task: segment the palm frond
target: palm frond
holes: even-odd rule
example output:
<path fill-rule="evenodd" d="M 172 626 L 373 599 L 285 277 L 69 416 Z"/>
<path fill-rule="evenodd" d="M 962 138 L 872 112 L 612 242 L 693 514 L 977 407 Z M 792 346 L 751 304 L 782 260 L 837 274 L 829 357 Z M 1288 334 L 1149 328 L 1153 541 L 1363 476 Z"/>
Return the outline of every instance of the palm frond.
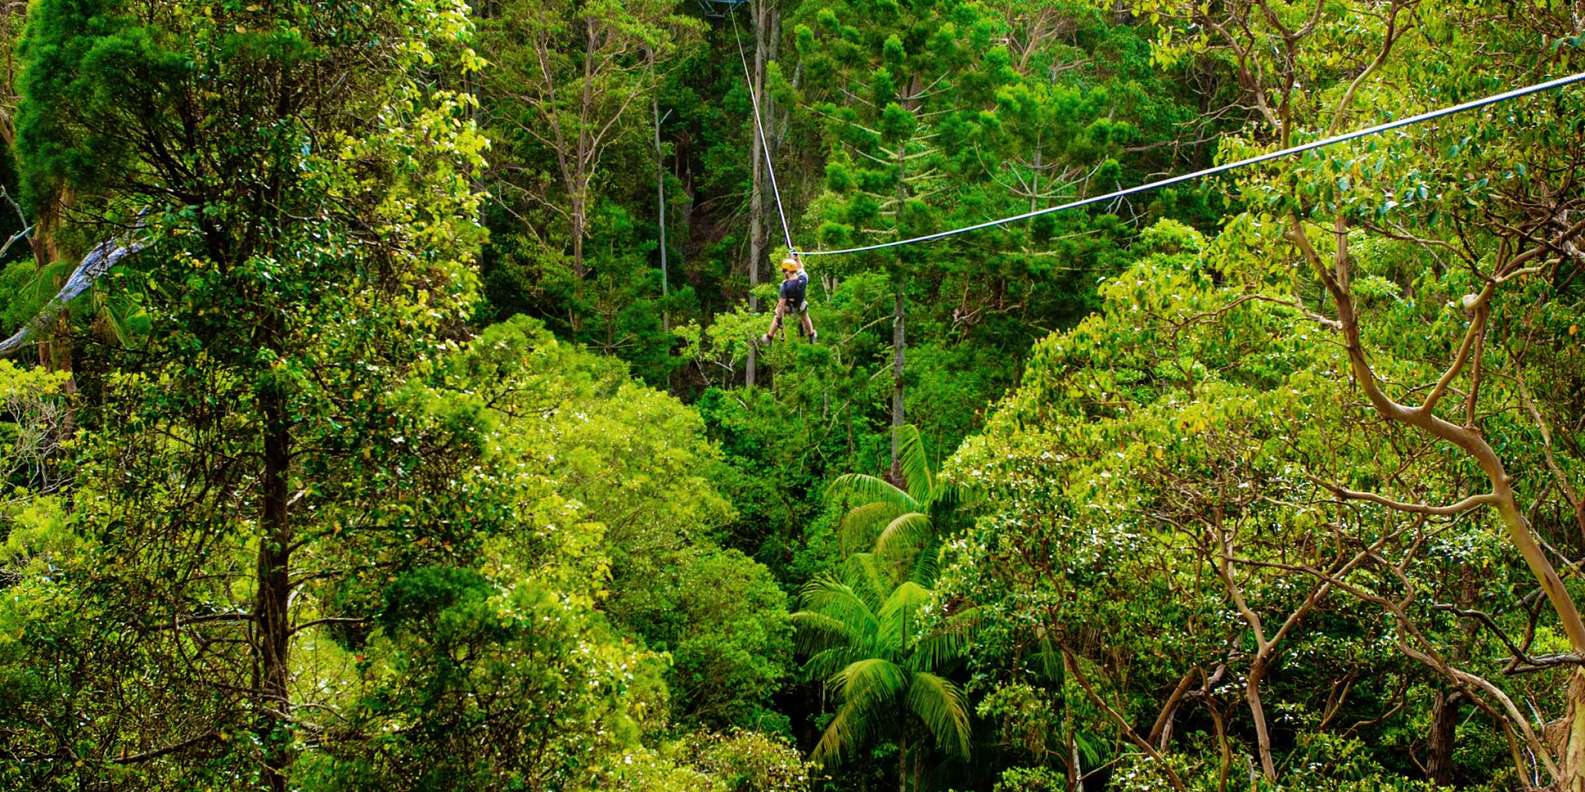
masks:
<path fill-rule="evenodd" d="M 968 705 L 960 689 L 945 678 L 930 673 L 918 672 L 913 674 L 907 697 L 909 707 L 926 726 L 942 750 L 960 758 L 967 758 L 969 751 L 970 730 Z"/>
<path fill-rule="evenodd" d="M 909 512 L 897 516 L 889 522 L 874 540 L 873 554 L 881 558 L 893 561 L 900 561 L 909 557 L 934 535 L 934 525 L 929 515 L 921 512 Z"/>
<path fill-rule="evenodd" d="M 908 680 L 902 669 L 882 659 L 866 658 L 851 663 L 831 675 L 827 680 L 828 685 L 835 688 L 842 703 L 813 752 L 812 759 L 822 766 L 861 746 L 875 725 L 889 717 Z"/>
<path fill-rule="evenodd" d="M 131 320 L 135 313 L 127 309 L 136 307 L 127 305 L 125 301 L 112 299 L 102 290 L 95 289 L 92 301 L 94 308 L 95 318 L 112 339 L 124 347 L 131 348 L 135 346 L 136 334 Z"/>
<path fill-rule="evenodd" d="M 59 288 L 59 283 L 65 280 L 70 274 L 74 266 L 72 262 L 65 260 L 56 260 L 37 269 L 32 280 L 26 286 L 28 298 L 40 304 L 46 302 L 54 296 Z"/>
<path fill-rule="evenodd" d="M 936 480 L 936 489 L 934 494 L 933 503 L 954 509 L 961 508 L 971 508 L 980 504 L 984 494 L 981 488 L 971 483 L 952 481 L 942 477 L 938 476 Z"/>
<path fill-rule="evenodd" d="M 928 672 L 940 670 L 964 656 L 968 647 L 968 636 L 950 633 L 933 633 L 920 639 L 915 645 L 909 657 L 909 668 L 917 672 Z"/>
<path fill-rule="evenodd" d="M 878 535 L 900 511 L 900 506 L 890 501 L 874 501 L 856 507 L 848 511 L 839 522 L 838 529 L 839 543 L 844 554 L 870 548 L 875 542 Z"/>
<path fill-rule="evenodd" d="M 1094 767 L 1100 764 L 1102 760 L 1102 750 L 1105 744 L 1100 740 L 1081 733 L 1074 733 L 1074 739 L 1075 745 L 1078 749 L 1086 766 Z"/>
<path fill-rule="evenodd" d="M 906 577 L 927 587 L 933 587 L 937 576 L 941 545 L 937 536 L 932 534 L 925 539 L 909 561 L 909 568 Z"/>
<path fill-rule="evenodd" d="M 846 560 L 844 578 L 871 609 L 877 613 L 894 586 L 891 577 L 886 571 L 885 565 L 871 553 L 855 553 Z"/>
<path fill-rule="evenodd" d="M 872 724 L 858 706 L 850 703 L 841 706 L 826 728 L 811 755 L 811 759 L 817 766 L 828 767 L 840 762 L 844 755 L 857 750 L 864 743 Z"/>
<path fill-rule="evenodd" d="M 1049 639 L 1041 639 L 1038 645 L 1038 649 L 1029 656 L 1038 671 L 1050 682 L 1061 684 L 1065 672 L 1060 651 Z"/>
<path fill-rule="evenodd" d="M 908 683 L 908 676 L 902 668 L 882 658 L 865 658 L 852 662 L 827 678 L 827 684 L 835 688 L 844 705 L 856 705 L 863 711 L 880 709 L 882 715 L 899 696 Z"/>
<path fill-rule="evenodd" d="M 884 502 L 894 504 L 902 511 L 921 511 L 921 503 L 908 492 L 900 489 L 884 479 L 869 474 L 851 473 L 839 476 L 827 487 L 826 496 L 832 500 L 865 503 Z"/>
<path fill-rule="evenodd" d="M 933 596 L 933 591 L 912 580 L 899 584 L 891 593 L 882 605 L 880 613 L 883 620 L 889 620 L 900 613 L 914 613 L 923 607 Z"/>
<path fill-rule="evenodd" d="M 913 581 L 904 581 L 893 590 L 881 607 L 881 639 L 887 645 L 904 649 L 911 643 L 920 623 L 921 617 L 920 611 L 933 595 L 930 590 Z"/>
<path fill-rule="evenodd" d="M 833 621 L 841 623 L 847 634 L 857 641 L 878 631 L 879 623 L 873 606 L 847 584 L 830 578 L 821 577 L 811 581 L 805 588 L 801 597 L 804 604 L 804 612 L 817 613 Z"/>
<path fill-rule="evenodd" d="M 984 611 L 980 607 L 972 606 L 958 609 L 945 618 L 939 631 L 963 635 L 971 634 L 979 625 L 984 615 Z"/>
<path fill-rule="evenodd" d="M 909 424 L 896 428 L 895 435 L 898 446 L 898 460 L 906 487 L 907 493 L 916 501 L 927 502 L 933 498 L 935 491 L 935 477 L 920 433 L 915 426 Z"/>
<path fill-rule="evenodd" d="M 808 679 L 825 681 L 855 661 L 863 658 L 863 648 L 847 645 L 828 647 L 811 655 L 802 667 Z"/>
<path fill-rule="evenodd" d="M 792 613 L 790 619 L 796 630 L 800 645 L 807 651 L 834 645 L 852 644 L 859 639 L 853 624 L 846 620 L 825 612 L 805 610 Z"/>

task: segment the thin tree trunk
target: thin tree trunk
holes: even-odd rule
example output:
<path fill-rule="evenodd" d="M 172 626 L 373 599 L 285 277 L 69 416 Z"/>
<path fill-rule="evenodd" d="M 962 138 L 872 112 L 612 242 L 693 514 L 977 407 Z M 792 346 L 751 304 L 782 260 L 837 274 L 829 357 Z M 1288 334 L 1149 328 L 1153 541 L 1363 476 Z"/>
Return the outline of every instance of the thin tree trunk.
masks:
<path fill-rule="evenodd" d="M 1084 792 L 1084 776 L 1081 756 L 1076 742 L 1070 733 L 1068 740 L 1071 758 L 1069 768 L 1070 788 L 1078 792 Z"/>
<path fill-rule="evenodd" d="M 1083 792 L 1083 772 L 1080 754 L 1075 736 L 1072 715 L 1072 707 L 1063 706 L 1063 735 L 1068 758 L 1066 770 L 1066 777 L 1068 789 Z M 1066 694 L 1065 688 L 1061 693 Z"/>
<path fill-rule="evenodd" d="M 1429 780 L 1439 786 L 1447 786 L 1452 782 L 1453 755 L 1461 692 L 1438 692 L 1433 705 L 1432 719 L 1428 737 L 1428 758 L 1426 767 Z"/>
<path fill-rule="evenodd" d="M 900 277 L 895 286 L 894 304 L 893 361 L 893 388 L 891 410 L 891 424 L 892 428 L 890 476 L 894 484 L 902 486 L 903 479 L 900 464 L 900 430 L 905 422 L 904 389 L 905 338 L 904 285 Z"/>
<path fill-rule="evenodd" d="M 908 792 L 907 749 L 907 740 L 905 731 L 899 735 L 898 750 L 898 776 L 899 792 Z"/>
<path fill-rule="evenodd" d="M 759 311 L 759 303 L 755 290 L 760 282 L 760 261 L 766 255 L 768 232 L 766 224 L 765 157 L 757 126 L 751 132 L 752 185 L 750 215 L 750 247 L 747 268 L 749 287 L 749 308 L 751 312 Z M 762 96 L 765 66 L 767 56 L 766 47 L 765 22 L 768 15 L 765 0 L 754 3 L 752 16 L 754 20 L 754 57 L 750 100 L 755 103 Z M 754 387 L 757 381 L 757 349 L 750 344 L 747 355 L 745 375 L 745 386 Z"/>
<path fill-rule="evenodd" d="M 569 324 L 572 331 L 576 334 L 582 326 L 586 270 L 584 246 L 586 229 L 586 203 L 584 195 L 583 179 L 580 177 L 574 181 L 577 185 L 569 199 L 569 213 L 572 247 L 572 261 L 574 278 L 572 303 L 569 307 Z"/>
<path fill-rule="evenodd" d="M 288 677 L 289 620 L 288 613 L 290 557 L 293 532 L 288 518 L 289 502 L 290 429 L 285 396 L 279 383 L 269 383 L 259 398 L 264 419 L 264 467 L 262 481 L 262 533 L 259 543 L 255 613 L 258 633 L 256 637 L 261 668 L 256 703 L 259 708 L 258 734 L 263 750 L 265 778 L 272 792 L 286 792 L 290 754 Z"/>
<path fill-rule="evenodd" d="M 573 266 L 575 276 L 581 281 L 587 273 L 585 262 L 584 245 L 584 239 L 586 231 L 586 202 L 582 194 L 583 191 L 581 187 L 570 201 L 570 207 L 573 253 Z"/>
<path fill-rule="evenodd" d="M 63 430 L 68 437 L 75 429 L 76 398 L 77 386 L 75 378 L 74 355 L 70 333 L 70 311 L 63 311 L 49 323 L 54 329 L 42 331 L 37 347 L 39 364 L 49 371 L 63 372 L 68 376 L 62 388 L 66 394 Z M 65 258 L 59 238 L 65 212 L 73 200 L 74 193 L 70 188 L 66 188 L 44 201 L 30 241 L 37 268 L 42 269 Z M 54 292 L 65 286 L 69 273 L 62 273 L 51 283 Z"/>
<path fill-rule="evenodd" d="M 661 117 L 658 110 L 658 96 L 652 96 L 652 113 L 654 120 L 654 145 L 656 154 L 658 234 L 663 300 L 669 296 L 669 283 L 666 218 L 665 175 L 660 135 Z M 669 313 L 663 306 L 662 315 L 663 332 L 670 334 Z"/>
<path fill-rule="evenodd" d="M 1263 775 L 1269 781 L 1275 782 L 1277 776 L 1271 749 L 1271 743 L 1267 719 L 1264 712 L 1260 691 L 1260 687 L 1268 667 L 1266 654 L 1262 651 L 1251 665 L 1248 675 L 1246 690 L 1246 698 L 1256 730 L 1257 747 Z"/>
<path fill-rule="evenodd" d="M 42 202 L 30 242 L 34 255 L 36 268 L 41 271 L 64 257 L 59 244 L 59 231 L 66 204 L 70 199 L 69 194 L 63 192 Z M 68 316 L 64 311 L 53 323 L 55 331 L 41 333 L 37 345 L 39 364 L 49 370 L 71 372 L 71 361 Z M 65 285 L 66 275 L 62 274 L 52 281 L 53 290 L 57 290 Z M 72 385 L 68 381 L 68 391 Z"/>
<path fill-rule="evenodd" d="M 1564 731 L 1557 737 L 1557 752 L 1561 759 L 1558 788 L 1562 792 L 1585 792 L 1585 669 L 1576 668 L 1571 676 L 1568 695 L 1568 710 L 1560 725 Z"/>
<path fill-rule="evenodd" d="M 1213 720 L 1213 729 L 1219 750 L 1218 792 L 1226 792 L 1232 761 L 1232 754 L 1227 735 L 1225 721 L 1220 707 L 1214 705 L 1208 708 Z"/>

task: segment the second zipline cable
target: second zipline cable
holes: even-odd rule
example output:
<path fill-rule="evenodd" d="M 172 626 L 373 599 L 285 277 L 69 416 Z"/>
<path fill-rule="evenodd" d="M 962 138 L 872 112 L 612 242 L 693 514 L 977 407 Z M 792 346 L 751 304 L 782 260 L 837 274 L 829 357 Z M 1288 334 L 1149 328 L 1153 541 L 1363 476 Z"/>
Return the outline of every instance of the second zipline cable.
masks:
<path fill-rule="evenodd" d="M 1585 80 L 1585 71 L 1528 86 L 1362 129 L 1192 172 L 1096 196 L 959 228 L 876 244 L 828 250 L 799 251 L 800 256 L 815 256 L 859 253 L 936 240 L 1033 218 L 1038 216 L 1105 202 L 1156 189 L 1223 173 L 1236 169 L 1277 159 L 1456 114 L 1545 91 L 1563 87 Z"/>

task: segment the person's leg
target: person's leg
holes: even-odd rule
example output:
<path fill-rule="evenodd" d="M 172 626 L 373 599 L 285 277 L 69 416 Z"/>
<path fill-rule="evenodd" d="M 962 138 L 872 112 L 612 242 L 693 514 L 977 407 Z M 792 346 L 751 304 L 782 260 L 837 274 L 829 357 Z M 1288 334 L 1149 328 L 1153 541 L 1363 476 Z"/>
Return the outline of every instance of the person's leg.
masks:
<path fill-rule="evenodd" d="M 766 343 L 771 341 L 780 328 L 786 307 L 786 303 L 785 299 L 779 299 L 773 314 L 773 319 L 769 328 L 763 339 Z"/>
<path fill-rule="evenodd" d="M 817 334 L 812 323 L 809 313 L 806 308 L 801 314 L 801 321 L 805 337 L 809 338 L 811 342 L 817 340 Z"/>

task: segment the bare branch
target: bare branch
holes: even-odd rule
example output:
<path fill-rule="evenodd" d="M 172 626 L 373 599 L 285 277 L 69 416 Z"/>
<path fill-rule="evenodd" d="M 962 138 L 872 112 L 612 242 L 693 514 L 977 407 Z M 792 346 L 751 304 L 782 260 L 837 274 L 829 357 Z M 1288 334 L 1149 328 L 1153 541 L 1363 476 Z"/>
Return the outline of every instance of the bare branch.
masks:
<path fill-rule="evenodd" d="M 1378 504 L 1402 512 L 1435 516 L 1454 516 L 1478 507 L 1497 503 L 1498 499 L 1494 493 L 1486 493 L 1470 496 L 1455 503 L 1443 506 L 1435 506 L 1427 504 L 1403 502 L 1374 493 L 1351 490 L 1312 476 L 1307 476 L 1313 481 L 1342 499 L 1364 501 Z"/>

